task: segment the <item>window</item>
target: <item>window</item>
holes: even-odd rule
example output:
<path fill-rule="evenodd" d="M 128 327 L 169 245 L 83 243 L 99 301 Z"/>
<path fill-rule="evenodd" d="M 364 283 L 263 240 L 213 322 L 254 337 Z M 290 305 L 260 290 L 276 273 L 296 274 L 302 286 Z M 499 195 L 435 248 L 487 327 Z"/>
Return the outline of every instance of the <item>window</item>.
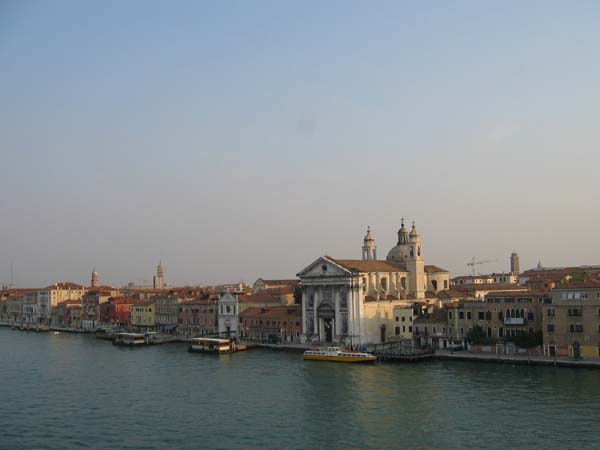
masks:
<path fill-rule="evenodd" d="M 551 316 L 553 317 L 555 315 L 554 310 L 553 308 L 548 308 L 547 311 L 547 316 L 551 317 Z"/>
<path fill-rule="evenodd" d="M 569 332 L 583 332 L 583 325 L 581 324 L 570 324 L 569 327 Z"/>
<path fill-rule="evenodd" d="M 504 312 L 500 311 L 498 313 L 498 318 L 499 320 L 503 320 L 503 313 Z"/>
<path fill-rule="evenodd" d="M 531 311 L 529 311 L 527 315 L 527 319 L 530 321 L 533 321 L 534 319 L 534 313 Z"/>
<path fill-rule="evenodd" d="M 412 333 L 412 326 L 409 326 L 408 329 L 409 333 Z"/>
<path fill-rule="evenodd" d="M 395 327 L 395 335 L 400 335 L 400 327 Z"/>
<path fill-rule="evenodd" d="M 467 311 L 467 319 L 470 320 L 471 320 L 472 316 L 471 312 L 469 311 Z"/>
<path fill-rule="evenodd" d="M 432 284 L 434 291 L 437 291 L 438 290 L 437 285 L 437 280 L 432 280 Z"/>
<path fill-rule="evenodd" d="M 448 318 L 451 319 L 453 318 L 452 313 L 450 310 L 448 313 Z"/>
<path fill-rule="evenodd" d="M 500 327 L 498 330 L 498 335 L 501 339 L 504 335 L 504 331 L 503 327 Z"/>
<path fill-rule="evenodd" d="M 444 280 L 444 289 L 448 289 L 448 280 Z M 600 299 L 600 295 L 599 293 L 599 297 Z"/>
<path fill-rule="evenodd" d="M 406 332 L 406 326 L 402 326 L 402 332 Z"/>
<path fill-rule="evenodd" d="M 382 277 L 380 282 L 381 286 L 381 288 L 385 291 L 387 291 L 387 279 L 386 277 Z"/>
<path fill-rule="evenodd" d="M 481 311 L 478 314 L 478 319 L 480 320 L 484 320 L 485 318 L 485 313 Z"/>
<path fill-rule="evenodd" d="M 465 312 L 461 311 L 459 313 L 459 319 L 463 320 L 464 318 L 464 313 Z"/>
<path fill-rule="evenodd" d="M 550 332 L 554 332 L 555 329 L 554 324 L 547 324 L 547 331 Z"/>
<path fill-rule="evenodd" d="M 462 328 L 460 328 L 460 336 L 463 336 L 464 332 L 464 329 Z"/>
<path fill-rule="evenodd" d="M 402 316 L 402 322 L 405 322 L 405 318 L 406 317 Z"/>
<path fill-rule="evenodd" d="M 485 315 L 486 319 L 487 320 L 491 320 L 491 312 L 489 311 L 487 311 Z"/>
<path fill-rule="evenodd" d="M 397 315 L 395 318 L 396 323 L 397 322 L 399 322 L 399 318 Z"/>

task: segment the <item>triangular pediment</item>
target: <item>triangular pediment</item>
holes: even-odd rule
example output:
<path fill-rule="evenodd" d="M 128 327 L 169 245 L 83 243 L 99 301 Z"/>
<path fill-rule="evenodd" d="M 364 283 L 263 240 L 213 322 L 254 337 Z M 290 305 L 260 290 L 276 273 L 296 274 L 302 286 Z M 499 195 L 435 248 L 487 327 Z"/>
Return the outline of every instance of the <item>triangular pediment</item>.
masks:
<path fill-rule="evenodd" d="M 352 272 L 335 263 L 325 257 L 320 257 L 315 261 L 297 274 L 298 278 L 316 278 L 345 276 L 349 276 Z"/>

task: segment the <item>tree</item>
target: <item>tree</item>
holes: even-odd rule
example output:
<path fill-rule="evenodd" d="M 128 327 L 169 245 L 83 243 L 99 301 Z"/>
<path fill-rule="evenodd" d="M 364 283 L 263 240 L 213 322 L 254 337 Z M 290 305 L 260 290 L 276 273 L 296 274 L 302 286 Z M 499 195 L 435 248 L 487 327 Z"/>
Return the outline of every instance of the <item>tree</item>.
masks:
<path fill-rule="evenodd" d="M 468 332 L 466 338 L 468 343 L 474 345 L 483 345 L 490 344 L 491 340 L 486 334 L 484 330 L 480 325 L 476 325 Z"/>
<path fill-rule="evenodd" d="M 542 330 L 537 332 L 520 334 L 513 337 L 511 339 L 515 345 L 519 347 L 528 349 L 537 347 L 543 345 L 543 334 Z"/>

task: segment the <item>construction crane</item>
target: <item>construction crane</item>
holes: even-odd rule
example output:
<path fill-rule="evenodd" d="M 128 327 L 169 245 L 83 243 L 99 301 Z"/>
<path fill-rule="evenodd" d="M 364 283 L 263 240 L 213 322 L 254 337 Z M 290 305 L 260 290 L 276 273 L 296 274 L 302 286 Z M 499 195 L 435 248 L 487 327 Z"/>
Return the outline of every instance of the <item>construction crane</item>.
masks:
<path fill-rule="evenodd" d="M 475 257 L 472 257 L 471 261 L 467 263 L 467 266 L 472 266 L 472 275 L 475 276 L 475 266 L 494 262 L 498 261 L 496 259 L 492 260 L 487 260 L 477 261 L 476 262 Z"/>

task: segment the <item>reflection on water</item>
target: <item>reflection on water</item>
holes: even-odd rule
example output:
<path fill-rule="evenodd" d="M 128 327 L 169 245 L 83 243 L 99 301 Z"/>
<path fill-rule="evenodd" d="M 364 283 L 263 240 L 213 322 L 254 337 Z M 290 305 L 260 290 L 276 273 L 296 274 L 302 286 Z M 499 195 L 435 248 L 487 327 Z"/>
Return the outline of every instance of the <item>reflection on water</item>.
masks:
<path fill-rule="evenodd" d="M 434 362 L 409 365 L 379 364 L 363 366 L 302 360 L 301 354 L 255 350 L 224 356 L 189 354 L 186 346 L 177 344 L 140 348 L 119 348 L 89 336 L 24 333 L 0 328 L 0 425 L 2 429 L 0 449 L 35 448 L 62 449 L 68 448 L 155 449 L 176 448 L 271 449 L 494 448 L 597 448 L 600 437 L 600 375 L 598 371 L 453 362 Z"/>

